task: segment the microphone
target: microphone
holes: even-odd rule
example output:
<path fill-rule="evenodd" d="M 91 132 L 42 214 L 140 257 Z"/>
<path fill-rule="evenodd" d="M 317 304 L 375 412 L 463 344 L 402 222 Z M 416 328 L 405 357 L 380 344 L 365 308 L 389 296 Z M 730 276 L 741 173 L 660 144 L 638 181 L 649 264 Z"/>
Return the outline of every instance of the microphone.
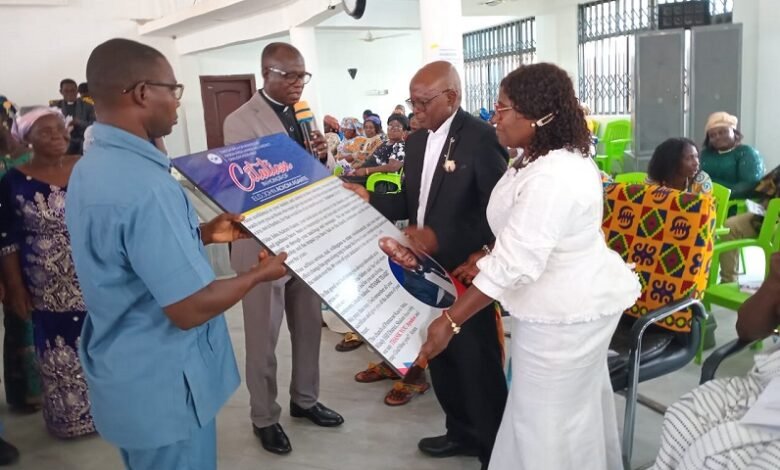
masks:
<path fill-rule="evenodd" d="M 319 158 L 313 146 L 311 138 L 311 132 L 317 129 L 317 126 L 313 114 L 306 101 L 300 101 L 294 104 L 295 117 L 300 127 L 306 146 L 310 153 L 319 159 Z"/>

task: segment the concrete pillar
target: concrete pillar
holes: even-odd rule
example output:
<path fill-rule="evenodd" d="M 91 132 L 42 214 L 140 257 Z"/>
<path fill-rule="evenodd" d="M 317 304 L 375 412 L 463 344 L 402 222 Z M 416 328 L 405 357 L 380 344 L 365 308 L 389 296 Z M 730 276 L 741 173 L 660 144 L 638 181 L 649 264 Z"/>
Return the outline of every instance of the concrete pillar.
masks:
<path fill-rule="evenodd" d="M 419 0 L 420 10 L 420 22 L 423 50 L 423 62 L 427 64 L 434 61 L 443 60 L 450 62 L 455 66 L 462 80 L 464 76 L 462 31 L 460 27 L 462 14 L 461 2 L 450 0 Z"/>
<path fill-rule="evenodd" d="M 290 38 L 290 43 L 300 51 L 304 59 L 306 66 L 306 70 L 313 75 L 311 82 L 304 87 L 304 91 L 301 99 L 307 101 L 315 116 L 315 120 L 321 127 L 322 117 L 326 114 L 326 110 L 321 109 L 320 91 L 319 87 L 323 78 L 319 76 L 319 71 L 318 56 L 316 44 L 316 34 L 313 27 L 294 27 L 289 30 Z"/>

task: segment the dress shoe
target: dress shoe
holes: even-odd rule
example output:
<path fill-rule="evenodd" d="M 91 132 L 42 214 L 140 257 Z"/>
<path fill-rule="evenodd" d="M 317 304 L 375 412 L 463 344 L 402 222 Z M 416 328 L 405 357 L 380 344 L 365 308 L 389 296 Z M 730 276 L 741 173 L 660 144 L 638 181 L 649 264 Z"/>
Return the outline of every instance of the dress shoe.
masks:
<path fill-rule="evenodd" d="M 313 406 L 307 409 L 304 409 L 298 405 L 291 402 L 290 407 L 290 413 L 292 417 L 299 418 L 306 418 L 318 426 L 327 427 L 334 427 L 343 424 L 344 420 L 341 415 L 318 402 Z"/>
<path fill-rule="evenodd" d="M 15 462 L 19 459 L 19 452 L 16 447 L 7 442 L 0 438 L 0 466 L 10 465 Z"/>
<path fill-rule="evenodd" d="M 445 435 L 421 439 L 418 444 L 418 448 L 425 454 L 432 457 L 440 458 L 456 456 L 460 455 L 465 456 L 478 456 L 478 450 L 474 448 L 453 440 Z"/>
<path fill-rule="evenodd" d="M 292 449 L 290 442 L 286 434 L 280 424 L 277 423 L 272 425 L 261 428 L 259 428 L 253 425 L 254 434 L 261 440 L 262 446 L 267 451 L 280 455 L 290 453 Z"/>

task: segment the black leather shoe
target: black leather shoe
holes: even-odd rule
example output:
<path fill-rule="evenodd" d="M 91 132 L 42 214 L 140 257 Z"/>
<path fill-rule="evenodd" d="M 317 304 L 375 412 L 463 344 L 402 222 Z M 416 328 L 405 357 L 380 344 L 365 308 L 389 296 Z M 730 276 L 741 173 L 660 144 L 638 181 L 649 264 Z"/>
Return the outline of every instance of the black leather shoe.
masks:
<path fill-rule="evenodd" d="M 16 447 L 7 442 L 0 438 L 0 466 L 10 465 L 15 462 L 19 459 L 19 452 Z"/>
<path fill-rule="evenodd" d="M 304 409 L 296 404 L 291 402 L 290 407 L 290 413 L 292 417 L 299 418 L 306 418 L 318 426 L 327 427 L 334 427 L 343 424 L 344 420 L 341 415 L 318 402 L 313 406 L 307 409 Z"/>
<path fill-rule="evenodd" d="M 263 448 L 269 452 L 281 455 L 290 453 L 292 449 L 289 439 L 280 424 L 277 423 L 266 427 L 260 428 L 253 425 L 254 434 L 260 439 Z"/>
<path fill-rule="evenodd" d="M 452 440 L 446 435 L 424 438 L 419 441 L 418 448 L 426 455 L 437 458 L 451 457 L 460 455 L 465 456 L 478 456 L 478 451 L 477 449 Z"/>

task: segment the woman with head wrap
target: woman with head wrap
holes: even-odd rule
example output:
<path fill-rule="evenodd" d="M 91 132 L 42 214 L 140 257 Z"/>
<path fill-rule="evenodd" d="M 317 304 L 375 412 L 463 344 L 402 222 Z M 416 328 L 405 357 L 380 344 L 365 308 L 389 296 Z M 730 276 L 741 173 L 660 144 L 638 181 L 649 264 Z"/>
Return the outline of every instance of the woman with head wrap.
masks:
<path fill-rule="evenodd" d="M 402 168 L 405 155 L 405 141 L 409 128 L 408 120 L 404 115 L 398 114 L 392 114 L 388 119 L 388 123 L 387 140 L 374 151 L 371 157 L 367 159 L 362 167 L 353 173 L 356 176 L 368 176 L 373 173 L 386 172 L 397 172 Z"/>
<path fill-rule="evenodd" d="M 363 128 L 361 123 L 356 118 L 349 117 L 342 119 L 341 128 L 344 135 L 344 140 L 338 145 L 336 161 L 348 171 L 359 166 L 362 164 L 361 153 L 363 150 L 366 139 L 363 133 Z"/>
<path fill-rule="evenodd" d="M 758 152 L 750 146 L 742 144 L 743 134 L 737 129 L 738 121 L 737 117 L 724 112 L 717 112 L 710 115 L 706 124 L 705 131 L 706 135 L 700 157 L 702 170 L 708 174 L 713 181 L 727 187 L 732 190 L 731 199 L 744 199 L 750 196 L 764 173 L 764 166 L 763 161 Z"/>
<path fill-rule="evenodd" d="M 373 155 L 374 151 L 382 145 L 386 139 L 386 136 L 383 131 L 380 118 L 376 115 L 372 114 L 366 118 L 363 124 L 363 128 L 365 133 L 366 139 L 362 152 L 362 160 L 364 161 Z"/>
<path fill-rule="evenodd" d="M 4 341 L 3 355 L 4 383 L 7 403 L 14 410 L 25 412 L 34 412 L 40 409 L 41 397 L 40 375 L 37 370 L 33 337 L 33 329 L 31 320 L 22 318 L 14 313 L 7 298 L 3 305 Z M 32 153 L 28 147 L 15 139 L 11 134 L 11 128 L 16 117 L 16 107 L 4 96 L 0 96 L 0 179 L 10 169 L 28 162 Z"/>
<path fill-rule="evenodd" d="M 65 118 L 57 108 L 36 108 L 17 118 L 12 131 L 15 138 L 32 146 L 33 156 L 29 162 L 9 170 L 0 182 L 0 260 L 12 310 L 24 319 L 32 317 L 35 347 L 43 388 L 43 413 L 47 428 L 55 437 L 68 438 L 93 433 L 95 429 L 91 416 L 86 384 L 77 352 L 77 347 L 86 313 L 86 309 L 73 264 L 69 237 L 64 220 L 65 198 L 70 174 L 79 157 L 66 154 L 69 138 Z"/>

